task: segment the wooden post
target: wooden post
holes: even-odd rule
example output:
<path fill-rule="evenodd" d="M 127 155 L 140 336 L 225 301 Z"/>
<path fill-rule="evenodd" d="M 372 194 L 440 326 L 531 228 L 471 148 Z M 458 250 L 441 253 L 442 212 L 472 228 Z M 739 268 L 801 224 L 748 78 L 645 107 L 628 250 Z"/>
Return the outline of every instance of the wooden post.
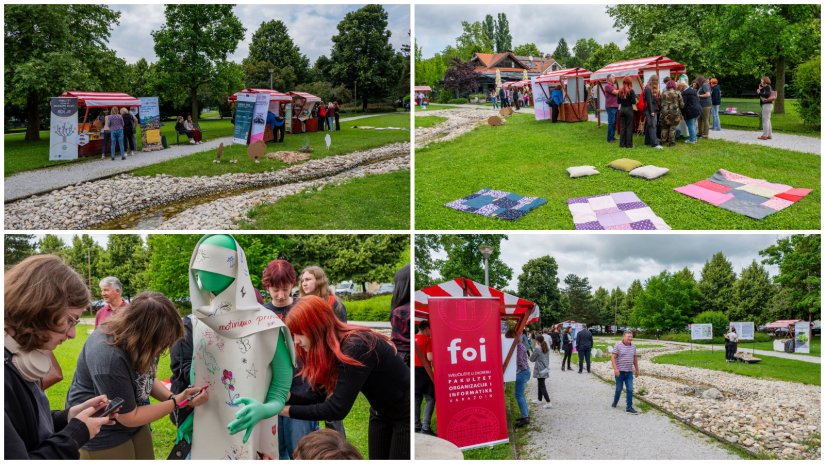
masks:
<path fill-rule="evenodd" d="M 600 80 L 598 83 L 598 89 L 596 93 L 596 104 L 594 109 L 597 117 L 597 127 L 600 128 L 601 122 L 600 115 L 601 117 L 600 102 L 600 96 L 604 91 Z M 591 90 L 592 88 L 592 80 L 591 82 Z"/>

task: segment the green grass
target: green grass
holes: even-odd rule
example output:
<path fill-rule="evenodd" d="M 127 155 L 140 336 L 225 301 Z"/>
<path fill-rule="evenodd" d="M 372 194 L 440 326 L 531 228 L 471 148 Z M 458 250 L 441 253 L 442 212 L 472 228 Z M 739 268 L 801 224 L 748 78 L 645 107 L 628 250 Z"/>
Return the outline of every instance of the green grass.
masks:
<path fill-rule="evenodd" d="M 49 131 L 40 131 L 41 140 L 34 142 L 24 142 L 25 133 L 6 134 L 4 138 L 4 176 L 9 176 L 15 173 L 65 164 L 83 162 L 87 160 L 98 159 L 97 155 L 70 161 L 49 161 Z M 221 120 L 217 119 L 201 119 L 198 124 L 204 130 L 203 137 L 207 140 L 232 135 L 233 126 L 229 118 Z M 169 145 L 175 145 L 175 121 L 163 121 L 161 133 L 166 136 Z M 136 139 L 140 148 L 140 129 L 138 128 Z M 182 137 L 182 142 L 187 143 L 186 137 Z"/>
<path fill-rule="evenodd" d="M 418 128 L 424 128 L 434 126 L 446 120 L 448 118 L 437 116 L 416 116 L 415 121 L 415 126 L 418 130 Z"/>
<path fill-rule="evenodd" d="M 714 352 L 705 349 L 660 355 L 653 358 L 651 362 L 659 364 L 669 364 L 721 371 L 751 377 L 766 379 L 773 379 L 813 385 L 821 385 L 821 368 L 819 364 L 768 356 L 756 356 L 763 360 L 759 363 L 754 364 L 740 363 L 727 363 L 724 358 L 724 350 L 720 349 Z"/>
<path fill-rule="evenodd" d="M 426 113 L 426 111 L 433 110 L 438 110 L 453 109 L 460 108 L 460 107 L 452 105 L 433 103 L 432 103 L 428 105 L 427 104 L 428 110 L 419 110 L 417 106 L 416 108 L 416 112 Z"/>
<path fill-rule="evenodd" d="M 63 343 L 55 351 L 56 357 L 63 370 L 63 380 L 45 391 L 52 409 L 63 409 L 65 401 L 76 367 L 76 363 L 85 342 L 94 326 L 81 324 L 78 328 L 76 338 Z M 368 436 L 369 404 L 363 395 L 359 394 L 358 398 L 344 421 L 348 441 L 361 451 L 364 457 L 368 459 Z M 151 424 L 155 460 L 165 460 L 175 443 L 176 429 L 168 417 L 164 416 Z M 168 351 L 160 358 L 156 378 L 164 381 L 172 377 Z M 152 398 L 152 403 L 158 402 Z"/>
<path fill-rule="evenodd" d="M 381 295 L 362 300 L 351 300 L 343 302 L 346 308 L 348 321 L 390 321 L 390 310 L 392 295 L 388 294 L 386 295 Z"/>
<path fill-rule="evenodd" d="M 769 335 L 762 333 L 756 333 L 757 339 L 766 338 L 770 338 L 770 341 L 757 341 L 754 343 L 748 340 L 739 341 L 739 349 L 746 350 L 753 349 L 760 350 L 773 351 L 773 339 Z M 795 353 L 804 356 L 821 356 L 821 337 L 812 337 L 810 348 L 811 353 Z M 683 334 L 671 334 L 662 336 L 660 340 L 665 341 L 670 340 L 685 343 L 691 343 L 690 334 L 685 333 Z M 707 340 L 693 341 L 694 344 L 701 345 L 713 344 L 715 346 L 724 346 L 724 337 L 714 337 L 713 341 Z M 655 340 L 655 338 L 647 338 L 641 335 L 637 335 L 634 340 Z"/>
<path fill-rule="evenodd" d="M 816 137 L 820 137 L 820 128 L 805 125 L 798 111 L 795 99 L 785 99 L 785 114 L 779 114 L 773 113 L 771 117 L 772 128 L 774 132 L 786 133 Z M 748 117 L 725 115 L 720 115 L 720 123 L 723 129 L 731 129 L 759 131 L 760 117 Z M 723 111 L 726 107 L 736 107 L 738 112 L 749 111 L 761 113 L 760 105 L 757 98 L 723 98 L 719 111 Z"/>
<path fill-rule="evenodd" d="M 273 203 L 262 204 L 253 208 L 248 214 L 249 219 L 242 222 L 241 229 L 269 230 L 278 229 L 324 230 L 337 229 L 362 230 L 398 230 L 409 229 L 410 182 L 409 171 L 400 171 L 387 174 L 372 175 L 362 178 L 357 178 L 337 186 L 328 186 L 319 191 L 311 190 L 287 197 Z"/>
<path fill-rule="evenodd" d="M 740 341 L 739 346 L 739 350 L 746 350 L 750 348 L 754 348 L 757 350 L 773 351 L 773 342 L 758 342 L 754 344 L 749 341 Z M 817 357 L 821 356 L 821 337 L 812 337 L 810 345 L 810 353 L 794 353 L 803 356 L 813 356 Z"/>
<path fill-rule="evenodd" d="M 657 150 L 644 146 L 642 136 L 636 136 L 634 149 L 623 149 L 605 142 L 606 124 L 599 128 L 593 123 L 550 124 L 546 121 L 536 121 L 532 115 L 518 114 L 508 119 L 508 123 L 499 127 L 482 126 L 452 141 L 432 144 L 416 152 L 416 230 L 458 229 L 573 229 L 573 221 L 566 202 L 569 198 L 627 191 L 633 191 L 674 229 L 771 230 L 818 230 L 820 226 L 820 179 L 821 157 L 773 148 L 714 140 L 702 140 L 696 145 L 679 144 L 675 147 Z M 671 190 L 709 177 L 721 168 L 768 181 L 815 189 L 812 193 L 799 202 L 760 221 L 719 208 Z M 452 210 L 442 205 L 478 191 L 485 187 L 549 199 L 547 203 L 514 222 Z M 651 182 L 606 167 L 610 161 L 624 157 L 671 169 L 666 176 Z M 577 165 L 594 165 L 602 174 L 572 180 L 564 169 Z"/>
<path fill-rule="evenodd" d="M 267 143 L 267 152 L 288 151 L 298 151 L 307 141 L 313 149 L 311 159 L 318 159 L 410 140 L 410 132 L 406 130 L 396 130 L 378 131 L 366 129 L 353 129 L 353 126 L 394 127 L 409 128 L 409 113 L 399 113 L 341 122 L 341 131 L 327 132 L 317 132 L 306 134 L 285 134 L 284 143 Z M 252 173 L 279 170 L 289 165 L 277 160 L 262 159 L 259 164 L 252 163 L 246 155 L 246 145 L 232 145 L 225 148 L 223 155 L 224 162 L 217 164 L 213 163 L 216 154 L 216 150 L 210 150 L 137 169 L 131 173 L 140 176 L 149 176 L 160 174 L 182 177 L 197 176 L 212 176 L 230 173 Z M 331 148 L 327 150 L 324 139 L 328 133 L 332 139 Z M 231 164 L 225 161 L 234 158 L 239 159 L 239 163 Z"/>

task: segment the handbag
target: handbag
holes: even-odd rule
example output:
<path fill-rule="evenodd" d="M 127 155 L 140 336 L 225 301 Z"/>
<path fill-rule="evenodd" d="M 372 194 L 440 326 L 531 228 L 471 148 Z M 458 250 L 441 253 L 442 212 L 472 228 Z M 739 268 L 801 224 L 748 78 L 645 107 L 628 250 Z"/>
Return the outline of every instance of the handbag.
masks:
<path fill-rule="evenodd" d="M 546 368 L 542 370 L 537 372 L 537 376 L 542 377 L 549 376 L 549 367 L 546 367 Z"/>

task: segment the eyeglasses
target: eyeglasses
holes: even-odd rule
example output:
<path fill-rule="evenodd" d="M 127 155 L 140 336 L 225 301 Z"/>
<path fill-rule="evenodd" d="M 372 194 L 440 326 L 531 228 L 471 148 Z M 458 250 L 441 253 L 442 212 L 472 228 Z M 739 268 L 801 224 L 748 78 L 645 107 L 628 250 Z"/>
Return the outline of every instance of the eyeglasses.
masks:
<path fill-rule="evenodd" d="M 74 317 L 70 314 L 68 317 L 68 326 L 67 331 L 71 330 L 73 328 L 78 325 L 80 321 L 80 317 Z"/>

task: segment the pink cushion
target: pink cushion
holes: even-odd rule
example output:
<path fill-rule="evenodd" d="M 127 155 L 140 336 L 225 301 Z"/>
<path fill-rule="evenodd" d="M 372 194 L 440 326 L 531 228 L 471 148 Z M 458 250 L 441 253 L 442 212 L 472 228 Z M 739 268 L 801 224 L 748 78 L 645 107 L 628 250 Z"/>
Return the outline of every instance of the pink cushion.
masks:
<path fill-rule="evenodd" d="M 688 196 L 702 200 L 714 205 L 717 206 L 735 197 L 734 195 L 726 193 L 720 193 L 700 187 L 694 184 L 690 184 L 682 187 L 674 188 L 675 191 L 682 193 Z"/>

